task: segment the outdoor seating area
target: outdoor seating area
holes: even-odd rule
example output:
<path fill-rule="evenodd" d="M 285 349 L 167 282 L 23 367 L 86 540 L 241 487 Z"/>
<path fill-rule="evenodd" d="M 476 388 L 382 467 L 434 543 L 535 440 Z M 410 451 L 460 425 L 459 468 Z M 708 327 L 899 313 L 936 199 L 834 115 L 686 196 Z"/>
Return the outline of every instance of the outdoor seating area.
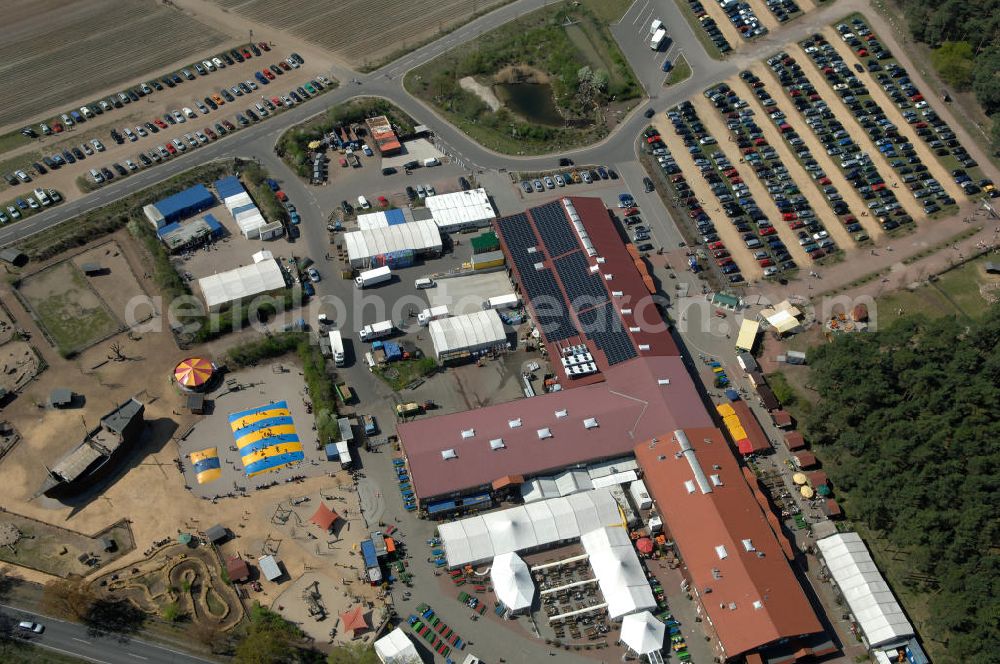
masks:
<path fill-rule="evenodd" d="M 447 659 L 452 649 L 459 650 L 464 649 L 465 644 L 458 634 L 436 616 L 433 610 L 429 605 L 422 603 L 417 608 L 417 615 L 411 614 L 408 619 L 408 624 L 412 630 L 429 644 L 432 650 Z"/>
<path fill-rule="evenodd" d="M 412 512 L 417 510 L 416 498 L 410 480 L 409 473 L 406 467 L 404 459 L 399 458 L 393 458 L 393 465 L 396 472 L 398 485 L 403 500 L 404 508 L 408 511 Z"/>

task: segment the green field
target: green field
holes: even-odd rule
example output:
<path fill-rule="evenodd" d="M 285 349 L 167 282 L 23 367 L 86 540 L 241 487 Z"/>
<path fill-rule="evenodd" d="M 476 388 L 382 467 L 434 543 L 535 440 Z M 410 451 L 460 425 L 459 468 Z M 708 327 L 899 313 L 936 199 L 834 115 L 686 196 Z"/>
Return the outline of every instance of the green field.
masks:
<path fill-rule="evenodd" d="M 670 72 L 666 78 L 664 85 L 669 86 L 678 84 L 690 78 L 692 71 L 690 65 L 685 57 L 682 53 L 676 59 Z"/>

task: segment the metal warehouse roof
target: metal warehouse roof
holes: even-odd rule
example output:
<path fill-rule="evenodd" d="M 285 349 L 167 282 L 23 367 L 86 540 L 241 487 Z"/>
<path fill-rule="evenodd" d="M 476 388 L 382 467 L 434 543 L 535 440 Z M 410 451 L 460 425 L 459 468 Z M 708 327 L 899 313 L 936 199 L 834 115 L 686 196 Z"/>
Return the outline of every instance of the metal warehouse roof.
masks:
<path fill-rule="evenodd" d="M 215 204 L 215 199 L 213 195 L 204 185 L 199 184 L 153 203 L 154 207 L 168 220 L 173 220 L 177 217 L 192 214 Z"/>
<path fill-rule="evenodd" d="M 838 534 L 816 541 L 817 545 L 834 580 L 844 596 L 853 614 L 860 624 L 871 647 L 889 645 L 905 641 L 914 635 L 913 628 L 873 560 L 866 546 L 856 532 Z"/>
<path fill-rule="evenodd" d="M 198 283 L 208 307 L 213 309 L 236 300 L 286 287 L 284 276 L 277 261 L 272 259 L 258 262 L 232 270 L 212 275 L 199 279 Z"/>
<path fill-rule="evenodd" d="M 506 333 L 497 311 L 491 309 L 458 316 L 431 321 L 429 325 L 429 331 L 436 353 L 439 357 L 447 353 L 464 350 L 476 350 L 495 346 L 506 342 Z"/>
<path fill-rule="evenodd" d="M 485 189 L 480 189 L 456 192 L 427 197 L 424 204 L 431 212 L 436 223 L 441 229 L 446 230 L 450 227 L 463 225 L 496 218 L 497 214 Z"/>
<path fill-rule="evenodd" d="M 440 233 L 436 224 L 432 221 L 416 221 L 409 223 L 392 225 L 380 228 L 373 228 L 346 233 L 344 239 L 351 262 L 368 260 L 380 254 L 404 250 L 411 250 L 418 252 L 433 250 L 439 251 L 442 245 Z"/>
<path fill-rule="evenodd" d="M 245 190 L 239 179 L 235 176 L 230 176 L 217 180 L 214 184 L 215 188 L 220 198 L 225 199 L 231 196 L 237 195 Z"/>

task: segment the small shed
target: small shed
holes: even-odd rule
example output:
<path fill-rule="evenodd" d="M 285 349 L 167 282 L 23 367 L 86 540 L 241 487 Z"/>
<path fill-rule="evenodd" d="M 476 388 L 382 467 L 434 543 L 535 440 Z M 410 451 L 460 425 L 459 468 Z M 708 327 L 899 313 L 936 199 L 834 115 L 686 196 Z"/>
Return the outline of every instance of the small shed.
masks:
<path fill-rule="evenodd" d="M 49 400 L 50 406 L 57 408 L 65 408 L 71 405 L 73 401 L 73 393 L 70 389 L 64 388 L 54 388 L 50 394 Z"/>
<path fill-rule="evenodd" d="M 263 576 L 269 581 L 275 581 L 284 575 L 280 561 L 274 555 L 268 555 L 258 558 L 257 562 Z"/>
<path fill-rule="evenodd" d="M 101 264 L 93 262 L 82 263 L 80 267 L 86 276 L 96 276 L 104 274 L 106 270 Z"/>
<path fill-rule="evenodd" d="M 17 267 L 21 267 L 27 263 L 28 259 L 27 255 L 17 249 L 12 247 L 8 247 L 0 251 L 0 260 Z"/>
<path fill-rule="evenodd" d="M 117 548 L 117 544 L 113 538 L 109 536 L 103 536 L 100 540 L 103 552 L 114 552 Z"/>
<path fill-rule="evenodd" d="M 186 401 L 186 408 L 193 414 L 204 414 L 205 398 L 203 394 L 197 393 L 199 394 L 188 394 Z"/>
<path fill-rule="evenodd" d="M 339 453 L 337 445 L 334 441 L 326 444 L 324 448 L 327 461 L 337 461 L 339 458 Z"/>
<path fill-rule="evenodd" d="M 821 486 L 829 486 L 829 480 L 827 475 L 824 471 L 818 470 L 807 474 L 809 483 L 813 488 L 817 488 Z"/>
<path fill-rule="evenodd" d="M 988 274 L 1000 274 L 1000 263 L 989 261 L 991 262 L 986 262 L 984 266 L 985 270 Z"/>
<path fill-rule="evenodd" d="M 790 429 L 793 424 L 792 415 L 787 411 L 782 409 L 780 410 L 776 410 L 771 413 L 772 420 L 775 426 L 781 429 Z"/>
<path fill-rule="evenodd" d="M 228 529 L 220 524 L 215 524 L 207 529 L 205 533 L 208 540 L 213 543 L 218 543 L 227 539 L 229 535 Z"/>
<path fill-rule="evenodd" d="M 842 518 L 843 514 L 842 509 L 834 498 L 828 498 L 821 506 L 822 510 L 827 517 L 831 519 L 837 519 Z"/>
<path fill-rule="evenodd" d="M 804 439 L 801 433 L 797 431 L 788 431 L 784 437 L 784 441 L 787 448 L 791 451 L 804 450 L 806 447 Z"/>
<path fill-rule="evenodd" d="M 759 397 L 764 408 L 769 411 L 777 411 L 780 407 L 780 402 L 768 385 L 762 383 L 756 385 L 756 390 Z"/>
<path fill-rule="evenodd" d="M 794 456 L 796 464 L 800 469 L 804 469 L 806 470 L 814 468 L 818 465 L 818 461 L 815 455 L 811 452 L 803 450 L 804 451 L 797 452 Z"/>
<path fill-rule="evenodd" d="M 226 564 L 226 572 L 231 582 L 244 582 L 250 579 L 250 570 L 246 561 L 238 556 L 234 556 L 227 559 Z"/>

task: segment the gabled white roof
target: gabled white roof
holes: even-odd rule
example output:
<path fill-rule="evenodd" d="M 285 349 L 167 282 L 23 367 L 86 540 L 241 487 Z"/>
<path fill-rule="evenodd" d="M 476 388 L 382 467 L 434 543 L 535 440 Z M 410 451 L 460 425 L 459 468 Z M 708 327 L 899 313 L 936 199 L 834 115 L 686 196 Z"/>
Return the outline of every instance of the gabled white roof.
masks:
<path fill-rule="evenodd" d="M 581 537 L 581 543 L 589 557 L 590 563 L 608 606 L 609 618 L 615 618 L 655 607 L 656 603 L 644 570 L 628 535 L 623 527 L 603 527 L 584 533 Z"/>
<path fill-rule="evenodd" d="M 493 219 L 497 216 L 496 212 L 485 189 L 480 188 L 472 190 L 455 192 L 427 197 L 424 202 L 426 207 L 431 213 L 434 221 L 443 231 L 451 227 Z"/>
<path fill-rule="evenodd" d="M 255 295 L 280 289 L 287 285 L 280 267 L 275 259 L 267 259 L 225 272 L 207 276 L 197 281 L 209 308 L 214 308 L 242 298 L 251 297 Z"/>
<path fill-rule="evenodd" d="M 871 647 L 890 645 L 905 641 L 914 635 L 913 628 L 875 564 L 866 546 L 856 532 L 836 534 L 816 542 L 835 582 L 840 589 L 852 612 L 859 623 Z"/>
<path fill-rule="evenodd" d="M 351 262 L 368 260 L 378 255 L 396 251 L 411 250 L 418 252 L 429 250 L 440 250 L 442 243 L 440 233 L 436 224 L 431 220 L 422 220 L 406 223 L 349 232 L 344 235 L 344 241 Z"/>
<path fill-rule="evenodd" d="M 375 652 L 383 664 L 415 664 L 422 661 L 414 645 L 401 628 L 397 627 L 385 636 L 374 643 Z"/>
<path fill-rule="evenodd" d="M 531 606 L 535 590 L 533 581 L 526 563 L 515 553 L 511 552 L 495 557 L 491 567 L 491 577 L 497 597 L 505 606 L 512 610 L 524 609 Z"/>
<path fill-rule="evenodd" d="M 466 350 L 473 351 L 491 348 L 506 342 L 506 333 L 497 311 L 491 309 L 472 313 L 429 321 L 428 332 L 438 357 L 444 354 Z"/>

